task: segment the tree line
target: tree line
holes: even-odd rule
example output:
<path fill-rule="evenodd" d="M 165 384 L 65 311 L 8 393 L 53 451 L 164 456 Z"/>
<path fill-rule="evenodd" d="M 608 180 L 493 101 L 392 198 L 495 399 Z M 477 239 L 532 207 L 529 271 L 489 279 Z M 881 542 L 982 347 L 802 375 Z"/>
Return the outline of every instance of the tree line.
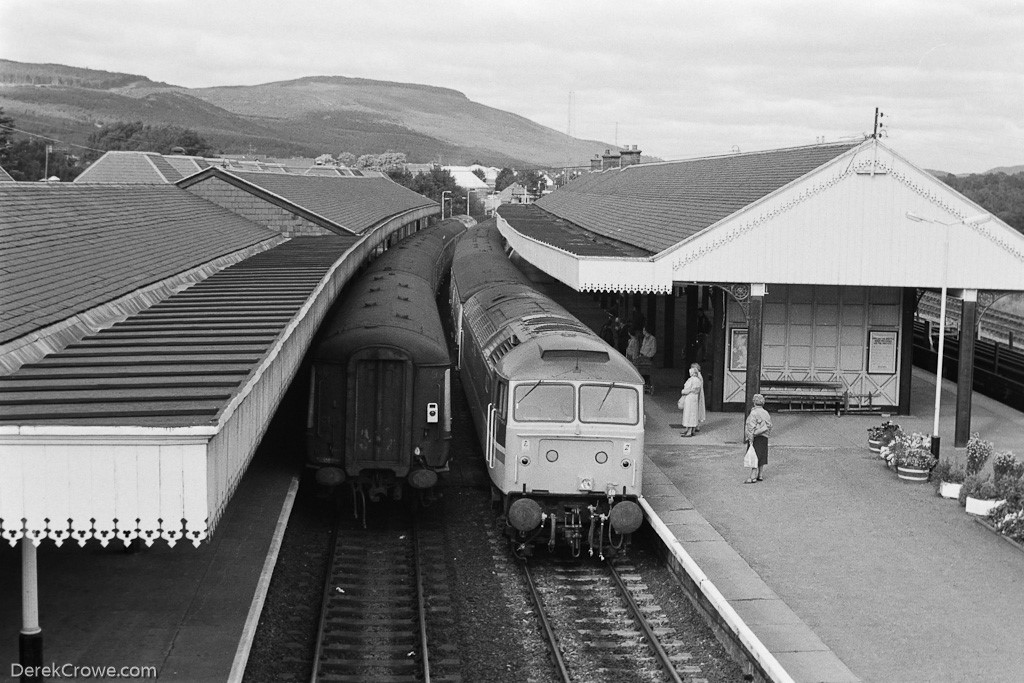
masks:
<path fill-rule="evenodd" d="M 1010 175 L 1000 172 L 994 173 L 976 174 L 960 177 L 950 174 L 940 177 L 945 183 L 1019 231 L 1024 232 L 1024 173 L 1017 173 Z"/>

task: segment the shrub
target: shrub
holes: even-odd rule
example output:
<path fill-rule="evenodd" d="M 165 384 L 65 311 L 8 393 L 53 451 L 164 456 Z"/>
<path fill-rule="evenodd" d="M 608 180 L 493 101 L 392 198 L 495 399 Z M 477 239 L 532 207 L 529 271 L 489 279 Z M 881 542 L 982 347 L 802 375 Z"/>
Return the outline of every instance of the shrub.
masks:
<path fill-rule="evenodd" d="M 978 475 L 974 474 L 968 474 L 965 478 L 958 498 L 961 506 L 966 506 L 966 498 L 969 496 L 974 497 L 974 493 L 980 486 L 980 481 Z"/>
<path fill-rule="evenodd" d="M 882 423 L 881 425 L 868 428 L 869 439 L 890 439 L 900 430 L 899 425 L 890 420 Z"/>
<path fill-rule="evenodd" d="M 996 485 L 997 498 L 1006 500 L 1009 506 L 1013 508 L 1024 506 L 1024 476 L 1016 478 L 1005 476 L 1001 479 L 997 480 Z"/>
<path fill-rule="evenodd" d="M 972 494 L 972 497 L 984 500 L 993 500 L 997 499 L 997 490 L 995 484 L 992 482 L 987 480 L 982 482 L 976 493 Z"/>
<path fill-rule="evenodd" d="M 947 459 L 941 459 L 932 470 L 932 480 L 935 484 L 937 490 L 943 482 L 954 484 L 958 483 L 962 484 L 966 476 L 965 468 L 958 463 L 953 462 Z"/>
<path fill-rule="evenodd" d="M 997 481 L 1004 478 L 1017 479 L 1024 473 L 1024 463 L 1019 463 L 1012 451 L 1007 451 L 996 454 L 993 463 L 994 476 Z"/>
<path fill-rule="evenodd" d="M 981 470 L 992 455 L 994 447 L 992 442 L 982 440 L 977 432 L 970 437 L 967 447 L 967 457 L 966 470 L 968 474 L 979 474 Z"/>

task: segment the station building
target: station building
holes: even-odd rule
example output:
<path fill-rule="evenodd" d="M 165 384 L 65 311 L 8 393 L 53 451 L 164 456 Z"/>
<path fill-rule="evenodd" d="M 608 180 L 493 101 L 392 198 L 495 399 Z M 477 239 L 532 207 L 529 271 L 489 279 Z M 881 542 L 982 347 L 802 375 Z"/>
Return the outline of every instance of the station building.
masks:
<path fill-rule="evenodd" d="M 585 175 L 529 206 L 505 205 L 498 209 L 498 225 L 511 247 L 530 263 L 577 290 L 622 295 L 627 303 L 617 312 L 626 316 L 639 303 L 664 350 L 664 365 L 701 360 L 712 410 L 742 410 L 758 391 L 782 403 L 834 406 L 838 409 L 882 409 L 904 413 L 909 411 L 913 320 L 920 292 L 930 289 L 963 300 L 961 329 L 974 330 L 979 292 L 1024 291 L 1024 236 L 876 139 L 828 144 L 612 168 Z M 960 363 L 956 445 L 964 445 L 969 435 L 971 363 Z M 675 340 L 675 296 L 685 294 L 685 340 Z M 963 358 L 972 358 L 971 335 L 964 335 Z"/>

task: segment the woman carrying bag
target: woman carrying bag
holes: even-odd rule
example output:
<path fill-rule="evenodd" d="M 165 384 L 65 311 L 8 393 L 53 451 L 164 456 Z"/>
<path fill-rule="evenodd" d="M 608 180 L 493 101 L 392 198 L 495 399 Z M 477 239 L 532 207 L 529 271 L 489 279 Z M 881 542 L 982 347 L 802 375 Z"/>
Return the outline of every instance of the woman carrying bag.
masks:
<path fill-rule="evenodd" d="M 676 407 L 682 411 L 682 425 L 684 429 L 680 436 L 687 437 L 692 437 L 700 424 L 701 418 L 699 403 L 703 384 L 696 369 L 692 367 L 689 370 L 689 377 L 683 387 Z"/>
<path fill-rule="evenodd" d="M 751 470 L 750 477 L 744 483 L 750 484 L 762 481 L 763 468 L 768 464 L 768 440 L 772 427 L 771 419 L 764 407 L 765 400 L 761 394 L 755 394 L 752 398 L 752 407 L 745 423 L 745 442 L 747 446 L 743 464 Z"/>

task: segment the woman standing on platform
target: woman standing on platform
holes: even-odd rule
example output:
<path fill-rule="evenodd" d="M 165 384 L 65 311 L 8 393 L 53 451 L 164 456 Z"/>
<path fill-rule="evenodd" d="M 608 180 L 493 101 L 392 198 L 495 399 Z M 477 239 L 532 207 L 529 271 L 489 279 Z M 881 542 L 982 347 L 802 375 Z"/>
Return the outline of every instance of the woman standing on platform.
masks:
<path fill-rule="evenodd" d="M 700 423 L 700 411 L 699 400 L 702 392 L 703 384 L 696 369 L 692 367 L 689 370 L 689 377 L 683 387 L 677 407 L 682 410 L 682 425 L 684 430 L 680 436 L 687 437 L 692 437 Z"/>
<path fill-rule="evenodd" d="M 700 431 L 699 425 L 704 423 L 706 420 L 706 405 L 704 387 L 704 379 L 701 371 L 701 367 L 699 363 L 695 362 L 691 364 L 690 368 L 696 371 L 696 375 L 700 381 L 700 389 L 697 401 L 698 401 L 698 425 L 694 430 L 695 433 Z"/>
<path fill-rule="evenodd" d="M 755 483 L 763 480 L 762 478 L 763 468 L 768 464 L 768 440 L 772 427 L 771 419 L 764 406 L 765 400 L 761 394 L 755 394 L 752 398 L 752 407 L 745 423 L 745 442 L 747 446 L 747 454 L 744 460 L 744 465 L 751 468 L 750 478 L 743 483 Z M 750 454 L 751 448 L 756 459 Z"/>

